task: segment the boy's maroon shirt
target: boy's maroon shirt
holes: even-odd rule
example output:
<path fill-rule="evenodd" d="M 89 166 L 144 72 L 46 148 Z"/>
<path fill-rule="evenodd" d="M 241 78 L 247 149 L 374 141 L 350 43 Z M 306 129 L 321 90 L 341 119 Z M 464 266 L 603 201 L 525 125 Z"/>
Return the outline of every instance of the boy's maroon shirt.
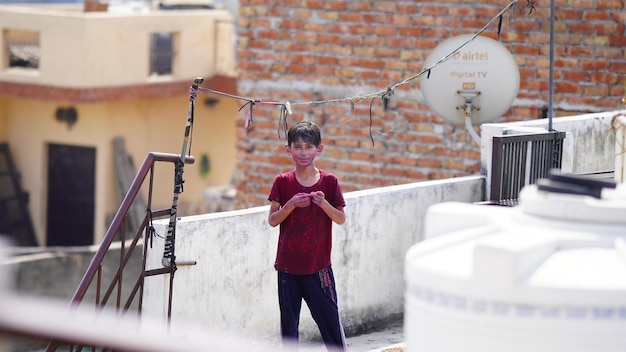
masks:
<path fill-rule="evenodd" d="M 312 203 L 308 208 L 295 208 L 291 214 L 280 224 L 280 232 L 275 267 L 279 271 L 299 275 L 312 274 L 317 272 L 331 264 L 332 230 L 332 221 L 319 206 Z M 276 176 L 271 190 L 268 199 L 280 203 L 281 207 L 297 193 L 309 193 L 315 191 L 320 191 L 324 192 L 326 200 L 335 207 L 345 207 L 345 201 L 337 177 L 331 173 L 320 169 L 320 180 L 311 187 L 304 187 L 298 183 L 294 170 Z"/>

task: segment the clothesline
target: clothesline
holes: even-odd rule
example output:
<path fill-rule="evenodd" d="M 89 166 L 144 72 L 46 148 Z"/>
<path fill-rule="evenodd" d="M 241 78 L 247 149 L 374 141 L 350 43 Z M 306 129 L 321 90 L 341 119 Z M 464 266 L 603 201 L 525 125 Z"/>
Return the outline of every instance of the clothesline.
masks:
<path fill-rule="evenodd" d="M 278 125 L 278 136 L 281 137 L 281 128 L 285 136 L 287 132 L 287 117 L 292 115 L 293 106 L 306 105 L 317 105 L 331 103 L 347 102 L 351 104 L 351 110 L 354 111 L 356 101 L 371 99 L 370 106 L 370 137 L 373 145 L 374 141 L 372 131 L 373 104 L 377 99 L 381 99 L 384 111 L 387 111 L 390 98 L 395 93 L 395 89 L 411 82 L 424 75 L 429 78 L 431 70 L 447 61 L 475 40 L 481 34 L 489 28 L 495 21 L 499 20 L 498 29 L 498 37 L 500 33 L 504 14 L 518 3 L 520 0 L 513 0 L 496 15 L 483 27 L 461 45 L 430 66 L 423 69 L 419 72 L 393 85 L 388 85 L 385 89 L 369 93 L 332 99 L 295 102 L 283 101 L 285 102 L 263 100 L 230 94 L 198 86 L 198 90 L 227 97 L 234 99 L 245 101 L 238 111 L 248 107 L 245 125 L 246 130 L 253 124 L 253 109 L 256 104 L 264 104 L 280 106 L 281 110 Z M 534 0 L 527 0 L 528 14 L 535 10 L 534 4 Z"/>

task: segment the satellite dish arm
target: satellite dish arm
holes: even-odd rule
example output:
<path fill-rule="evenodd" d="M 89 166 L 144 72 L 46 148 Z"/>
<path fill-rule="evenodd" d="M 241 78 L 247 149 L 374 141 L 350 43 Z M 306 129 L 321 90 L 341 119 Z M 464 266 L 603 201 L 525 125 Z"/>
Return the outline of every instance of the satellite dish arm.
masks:
<path fill-rule="evenodd" d="M 463 105 L 457 107 L 457 109 L 464 111 L 465 119 L 465 124 L 468 131 L 476 143 L 480 146 L 481 139 L 475 131 L 472 124 L 471 117 L 472 112 L 476 110 L 480 110 L 480 108 L 473 105 L 472 100 L 475 97 L 480 95 L 482 93 L 479 91 L 457 91 L 457 94 L 463 97 L 465 101 Z"/>

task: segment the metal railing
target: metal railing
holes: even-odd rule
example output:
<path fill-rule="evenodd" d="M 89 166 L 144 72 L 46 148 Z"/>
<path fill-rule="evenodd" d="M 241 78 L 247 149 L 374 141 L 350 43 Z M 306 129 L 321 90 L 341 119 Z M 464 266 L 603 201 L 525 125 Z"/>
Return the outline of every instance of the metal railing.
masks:
<path fill-rule="evenodd" d="M 155 211 L 151 209 L 155 162 L 170 162 L 175 164 L 180 161 L 180 156 L 175 154 L 158 153 L 150 152 L 146 156 L 107 231 L 99 248 L 95 254 L 71 300 L 69 312 L 78 308 L 90 288 L 95 289 L 95 308 L 100 309 L 110 303 L 111 297 L 115 294 L 114 309 L 122 316 L 136 303 L 138 314 L 141 315 L 144 278 L 150 276 L 171 273 L 175 268 L 167 267 L 146 271 L 146 253 L 152 233 L 151 220 L 168 216 L 170 216 L 170 208 Z M 127 226 L 126 222 L 129 211 L 140 191 L 148 174 L 150 175 L 148 193 L 146 215 L 132 238 L 126 239 Z M 138 244 L 143 237 L 143 249 L 141 270 L 126 298 L 122 298 L 124 272 Z M 121 249 L 119 264 L 108 286 L 102 281 L 103 271 L 103 262 L 111 244 L 117 238 L 121 243 Z M 63 341 L 51 340 L 46 348 L 46 351 L 55 351 L 62 345 L 68 345 L 71 351 L 80 351 L 85 347 L 71 341 Z M 191 156 L 186 156 L 184 164 L 192 164 L 196 160 Z M 172 283 L 170 279 L 170 287 L 169 304 L 171 307 L 171 297 Z M 126 249 L 126 241 L 131 242 Z M 94 282 L 95 278 L 95 288 L 91 287 Z M 89 346 L 93 348 L 97 346 Z"/>
<path fill-rule="evenodd" d="M 561 169 L 563 142 L 567 133 L 555 131 L 553 132 L 497 136 L 493 137 L 490 201 L 506 205 L 515 205 L 521 189 L 526 185 L 534 184 L 538 178 L 547 177 L 551 169 Z"/>

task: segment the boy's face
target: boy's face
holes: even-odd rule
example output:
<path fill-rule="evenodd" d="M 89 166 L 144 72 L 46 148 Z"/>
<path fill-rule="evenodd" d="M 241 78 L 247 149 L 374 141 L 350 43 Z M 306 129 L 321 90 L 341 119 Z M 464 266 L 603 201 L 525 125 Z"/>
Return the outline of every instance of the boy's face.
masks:
<path fill-rule="evenodd" d="M 307 166 L 313 162 L 315 158 L 323 149 L 323 145 L 318 146 L 308 143 L 301 138 L 297 138 L 292 144 L 287 146 L 287 153 L 291 155 L 297 166 Z"/>

